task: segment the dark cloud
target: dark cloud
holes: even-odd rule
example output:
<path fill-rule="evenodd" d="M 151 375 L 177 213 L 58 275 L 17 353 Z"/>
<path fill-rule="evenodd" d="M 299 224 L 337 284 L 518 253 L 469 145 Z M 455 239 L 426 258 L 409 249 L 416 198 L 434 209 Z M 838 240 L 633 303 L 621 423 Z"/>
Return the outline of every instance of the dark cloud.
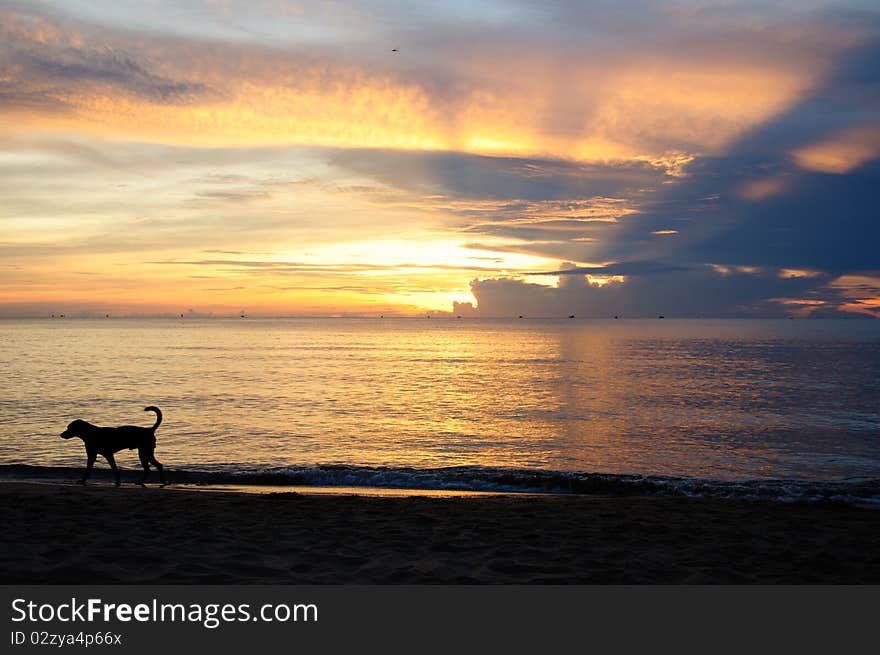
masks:
<path fill-rule="evenodd" d="M 694 270 L 694 267 L 677 264 L 643 261 L 633 261 L 623 263 L 611 264 L 604 266 L 576 266 L 572 265 L 558 270 L 545 272 L 533 273 L 533 275 L 559 275 L 564 276 L 569 275 L 626 276 L 653 275 Z"/>
<path fill-rule="evenodd" d="M 722 274 L 708 266 L 697 269 L 660 272 L 627 278 L 625 282 L 610 282 L 602 286 L 590 284 L 584 276 L 574 273 L 563 275 L 558 286 L 551 287 L 510 278 L 473 280 L 471 289 L 477 301 L 477 308 L 464 304 L 456 304 L 454 312 L 485 317 L 507 317 L 521 315 L 536 317 L 563 317 L 571 314 L 585 318 L 605 318 L 617 315 L 630 318 L 663 315 L 669 317 L 720 317 L 743 316 L 779 317 L 789 315 L 794 308 L 772 300 L 776 298 L 797 298 L 810 291 L 816 284 L 815 280 L 783 278 L 771 273 L 754 274 L 737 272 Z"/>
<path fill-rule="evenodd" d="M 128 94 L 157 103 L 170 104 L 182 104 L 196 101 L 203 102 L 219 94 L 202 83 L 174 80 L 151 72 L 131 55 L 109 47 L 98 50 L 68 47 L 50 50 L 44 46 L 39 49 L 15 50 L 8 57 L 18 70 L 20 78 L 40 80 L 47 88 L 47 93 L 57 94 L 61 89 L 80 88 L 91 83 L 110 85 Z"/>
<path fill-rule="evenodd" d="M 839 273 L 874 267 L 880 262 L 874 245 L 880 237 L 875 190 L 880 184 L 880 164 L 875 160 L 844 174 L 815 172 L 799 168 L 792 154 L 795 150 L 834 136 L 841 128 L 861 127 L 869 123 L 879 128 L 880 84 L 876 71 L 880 65 L 880 40 L 852 51 L 820 87 L 783 114 L 745 136 L 725 156 L 701 158 L 688 167 L 689 178 L 642 201 L 638 213 L 619 223 L 603 244 L 606 259 L 632 258 L 634 253 L 657 258 L 744 265 L 813 268 Z M 681 232 L 675 239 L 658 241 L 647 238 L 651 231 L 673 227 Z M 763 183 L 779 185 L 764 197 L 749 197 L 748 187 Z"/>
<path fill-rule="evenodd" d="M 689 246 L 688 251 L 694 255 L 699 254 L 714 261 L 824 270 L 838 274 L 876 267 L 880 262 L 880 224 L 878 220 L 876 189 L 880 188 L 880 166 L 876 163 L 845 176 L 814 173 L 801 175 L 788 191 L 763 202 L 701 242 Z"/>
<path fill-rule="evenodd" d="M 471 285 L 478 307 L 456 306 L 456 312 L 488 316 L 647 316 L 781 316 L 807 309 L 815 316 L 853 316 L 838 307 L 877 297 L 876 283 L 870 279 L 851 285 L 833 284 L 836 277 L 880 268 L 880 223 L 877 219 L 876 189 L 880 187 L 880 162 L 873 160 L 843 174 L 811 171 L 798 167 L 792 152 L 832 136 L 841 129 L 880 123 L 875 107 L 880 106 L 880 50 L 872 43 L 848 55 L 821 87 L 783 114 L 743 138 L 724 156 L 698 158 L 688 169 L 689 178 L 639 199 L 637 212 L 605 227 L 596 243 L 575 248 L 598 259 L 620 260 L 613 265 L 598 267 L 573 266 L 545 272 L 561 278 L 556 288 L 508 278 L 475 280 Z M 588 284 L 584 274 L 626 276 L 625 283 L 612 282 L 602 286 Z M 820 272 L 799 278 L 779 275 L 782 268 L 801 269 Z M 674 238 L 659 239 L 650 233 L 668 228 L 679 231 Z M 550 247 L 561 253 L 567 250 L 558 243 Z M 734 268 L 715 268 L 705 264 L 724 264 Z M 549 251 L 546 242 L 533 251 Z M 749 189 L 763 188 L 766 192 L 749 193 Z"/>
<path fill-rule="evenodd" d="M 95 25 L 43 12 L 39 7 L 13 4 L 12 8 L 0 7 L 4 23 L 0 33 L 0 108 L 57 113 L 75 108 L 67 102 L 71 96 L 87 92 L 117 94 L 159 104 L 176 105 L 211 102 L 223 98 L 219 91 L 199 81 L 180 79 L 159 71 L 163 66 L 152 63 L 144 52 L 143 43 L 135 40 L 130 33 L 103 29 Z"/>
<path fill-rule="evenodd" d="M 880 268 L 880 224 L 875 191 L 880 187 L 880 161 L 873 160 L 843 174 L 805 170 L 798 166 L 791 152 L 834 135 L 840 128 L 880 123 L 875 107 L 880 106 L 880 49 L 873 43 L 853 52 L 827 80 L 806 99 L 736 143 L 727 155 L 697 159 L 688 169 L 689 178 L 638 199 L 636 213 L 599 227 L 592 235 L 601 237 L 590 244 L 566 244 L 557 240 L 528 244 L 529 239 L 546 239 L 548 232 L 528 226 L 529 232 L 507 224 L 492 225 L 491 233 L 524 239 L 516 251 L 549 254 L 576 261 L 617 260 L 608 267 L 576 267 L 547 273 L 576 278 L 584 274 L 628 276 L 626 283 L 595 287 L 584 284 L 551 288 L 510 280 L 477 280 L 472 287 L 482 315 L 533 313 L 559 315 L 573 313 L 589 315 L 665 313 L 679 315 L 784 314 L 792 308 L 772 299 L 805 299 L 829 304 L 821 310 L 825 316 L 838 304 L 871 297 L 869 288 L 858 297 L 827 284 L 834 277 Z M 767 273 L 721 275 L 705 264 L 760 268 Z M 821 275 L 783 280 L 774 272 L 784 268 L 820 271 Z M 673 238 L 660 238 L 650 233 L 668 228 L 679 231 Z M 749 195 L 748 189 L 767 183 L 767 194 Z"/>
<path fill-rule="evenodd" d="M 415 152 L 395 150 L 353 149 L 328 152 L 328 160 L 336 166 L 368 176 L 389 186 L 420 194 L 440 194 L 456 199 L 543 201 L 566 201 L 630 194 L 661 185 L 667 178 L 664 172 L 646 162 L 637 161 L 602 164 L 582 164 L 568 161 L 526 158 L 482 156 L 456 152 Z M 516 211 L 517 206 L 512 203 L 508 210 Z"/>

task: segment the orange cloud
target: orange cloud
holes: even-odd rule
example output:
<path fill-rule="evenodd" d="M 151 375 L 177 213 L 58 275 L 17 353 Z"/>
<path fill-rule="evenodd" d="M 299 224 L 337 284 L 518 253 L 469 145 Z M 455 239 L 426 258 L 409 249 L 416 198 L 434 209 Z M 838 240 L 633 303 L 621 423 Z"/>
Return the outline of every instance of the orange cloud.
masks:
<path fill-rule="evenodd" d="M 855 313 L 869 315 L 880 319 L 880 277 L 875 277 L 868 275 L 843 275 L 829 284 L 831 288 L 839 291 L 846 296 L 847 300 L 839 306 L 839 310 Z"/>
<path fill-rule="evenodd" d="M 781 269 L 779 272 L 779 277 L 785 279 L 815 278 L 821 276 L 822 272 L 808 270 L 796 269 Z"/>
<path fill-rule="evenodd" d="M 747 200 L 754 201 L 762 200 L 780 193 L 786 188 L 786 179 L 783 175 L 774 177 L 757 180 L 748 183 L 742 186 L 739 190 L 739 196 Z"/>
<path fill-rule="evenodd" d="M 794 151 L 792 155 L 796 163 L 806 169 L 823 173 L 842 174 L 850 172 L 870 160 L 880 156 L 880 126 L 872 126 L 845 129 L 819 142 Z"/>
<path fill-rule="evenodd" d="M 2 111 L 10 118 L 3 131 L 33 130 L 82 133 L 179 145 L 218 146 L 310 145 L 459 151 L 478 154 L 542 156 L 594 161 L 633 159 L 645 160 L 673 175 L 681 175 L 696 152 L 716 152 L 744 132 L 787 107 L 818 79 L 822 68 L 785 62 L 717 61 L 639 53 L 616 57 L 600 51 L 595 59 L 580 59 L 560 68 L 558 59 L 528 52 L 502 60 L 477 52 L 469 68 L 453 70 L 455 93 L 439 90 L 428 69 L 420 73 L 246 45 L 233 48 L 214 43 L 126 38 L 112 33 L 79 33 L 43 18 L 19 18 L 3 30 L 14 63 L 17 53 L 29 53 L 3 72 L 26 101 Z M 95 41 L 107 44 L 107 51 L 90 45 Z M 64 71 L 73 71 L 82 77 L 70 80 Z"/>
<path fill-rule="evenodd" d="M 746 64 L 711 65 L 704 66 L 698 63 L 670 60 L 665 62 L 639 61 L 621 71 L 603 88 L 597 116 L 590 128 L 633 153 L 644 147 L 639 140 L 662 134 L 663 138 L 673 142 L 689 144 L 703 152 L 717 152 L 747 130 L 790 106 L 816 80 L 815 75 L 799 69 L 777 68 Z"/>

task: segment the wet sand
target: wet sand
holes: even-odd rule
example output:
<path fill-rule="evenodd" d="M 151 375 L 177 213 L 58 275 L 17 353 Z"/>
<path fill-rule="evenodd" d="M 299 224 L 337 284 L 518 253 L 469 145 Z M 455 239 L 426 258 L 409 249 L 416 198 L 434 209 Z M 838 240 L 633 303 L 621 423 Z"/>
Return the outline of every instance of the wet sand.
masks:
<path fill-rule="evenodd" d="M 255 494 L 196 490 L 0 482 L 0 583 L 288 584 L 359 583 L 691 584 L 718 583 L 880 583 L 880 514 L 878 510 L 827 504 L 804 505 L 677 498 L 566 496 L 379 497 L 285 493 Z"/>

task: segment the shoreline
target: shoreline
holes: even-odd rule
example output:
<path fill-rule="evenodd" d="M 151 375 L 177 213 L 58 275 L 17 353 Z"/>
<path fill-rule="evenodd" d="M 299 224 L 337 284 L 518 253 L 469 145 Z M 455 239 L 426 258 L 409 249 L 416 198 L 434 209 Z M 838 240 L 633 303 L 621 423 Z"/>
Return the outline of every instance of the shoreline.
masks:
<path fill-rule="evenodd" d="M 406 466 L 374 466 L 336 463 L 328 464 L 266 466 L 219 465 L 206 469 L 197 467 L 166 469 L 166 477 L 173 487 L 227 488 L 258 493 L 270 490 L 306 493 L 356 493 L 364 495 L 414 495 L 435 496 L 479 494 L 524 494 L 581 495 L 607 497 L 681 497 L 738 500 L 762 500 L 786 503 L 833 503 L 880 509 L 880 477 L 854 477 L 838 479 L 775 479 L 771 478 L 717 479 L 642 473 L 609 473 L 563 470 L 479 466 L 475 465 L 426 468 Z M 82 476 L 82 467 L 0 464 L 0 481 L 39 482 L 70 484 Z M 95 466 L 89 484 L 109 484 L 113 479 L 109 468 Z M 140 469 L 124 468 L 120 470 L 123 486 L 140 485 Z M 154 472 L 147 485 L 159 483 Z"/>
<path fill-rule="evenodd" d="M 0 550 L 0 582 L 7 584 L 787 584 L 880 584 L 880 512 L 829 503 L 799 504 L 673 497 L 495 494 L 445 497 L 337 495 L 291 492 L 247 493 L 225 490 L 93 486 L 7 481 L 0 485 L 0 520 L 4 526 Z"/>
<path fill-rule="evenodd" d="M 549 492 L 519 491 L 486 491 L 420 488 L 354 486 L 332 485 L 287 485 L 212 483 L 171 483 L 163 487 L 155 482 L 148 481 L 145 488 L 136 483 L 127 481 L 118 488 L 120 491 L 127 490 L 161 489 L 167 491 L 243 494 L 250 495 L 277 494 L 286 494 L 328 496 L 350 496 L 406 498 L 411 497 L 444 498 L 513 496 L 552 496 L 561 494 Z M 6 485 L 21 485 L 41 487 L 84 488 L 75 482 L 59 480 L 13 479 L 0 477 L 0 490 Z M 95 481 L 90 479 L 86 487 L 112 490 L 117 488 L 111 479 L 99 479 Z"/>
<path fill-rule="evenodd" d="M 784 506 L 805 506 L 814 505 L 850 507 L 871 511 L 880 511 L 880 504 L 873 502 L 844 502 L 832 500 L 788 501 L 753 498 L 742 499 L 676 496 L 629 495 L 621 496 L 597 493 L 574 493 L 566 491 L 541 491 L 444 489 L 339 485 L 328 485 L 201 483 L 170 483 L 164 486 L 149 480 L 145 488 L 132 481 L 125 481 L 118 490 L 161 489 L 167 491 L 243 494 L 247 495 L 288 494 L 308 496 L 358 496 L 370 498 L 436 498 L 547 497 L 566 496 L 580 498 L 620 499 L 624 498 L 702 500 L 706 502 L 746 502 L 776 504 Z M 51 479 L 4 478 L 0 475 L 0 492 L 4 485 L 21 485 L 41 487 L 83 489 L 81 485 L 67 480 Z M 111 490 L 118 489 L 109 477 L 89 480 L 86 487 Z"/>

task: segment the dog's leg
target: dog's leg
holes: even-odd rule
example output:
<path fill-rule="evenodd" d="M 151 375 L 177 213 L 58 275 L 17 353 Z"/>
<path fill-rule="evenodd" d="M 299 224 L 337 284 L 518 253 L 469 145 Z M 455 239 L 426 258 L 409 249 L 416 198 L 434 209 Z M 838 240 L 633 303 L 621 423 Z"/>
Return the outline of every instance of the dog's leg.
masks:
<path fill-rule="evenodd" d="M 149 456 L 143 452 L 139 452 L 139 458 L 143 468 L 143 475 L 140 484 L 143 488 L 145 485 L 145 481 L 150 471 L 149 466 Z"/>
<path fill-rule="evenodd" d="M 79 484 L 85 485 L 87 480 L 90 476 L 96 457 L 97 453 L 95 451 L 87 450 L 87 466 L 82 478 L 76 482 Z"/>
<path fill-rule="evenodd" d="M 163 465 L 155 458 L 154 454 L 150 454 L 149 460 L 157 469 L 159 473 L 162 487 L 167 485 L 164 473 Z"/>
<path fill-rule="evenodd" d="M 118 488 L 121 484 L 120 475 L 118 468 L 116 464 L 114 455 L 111 453 L 106 453 L 105 457 L 109 464 L 115 476 L 115 484 Z"/>

